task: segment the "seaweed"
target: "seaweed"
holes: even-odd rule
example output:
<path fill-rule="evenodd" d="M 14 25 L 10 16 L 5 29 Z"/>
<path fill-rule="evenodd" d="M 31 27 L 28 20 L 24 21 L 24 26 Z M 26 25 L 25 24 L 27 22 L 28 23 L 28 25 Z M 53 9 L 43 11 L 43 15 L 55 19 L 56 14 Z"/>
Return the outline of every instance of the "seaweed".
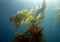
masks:
<path fill-rule="evenodd" d="M 12 42 L 45 42 L 43 38 L 43 35 L 42 30 L 44 30 L 40 27 L 38 27 L 34 25 L 35 26 L 30 25 L 30 28 L 23 33 L 21 34 L 22 33 L 18 33 L 15 35 L 13 40 L 10 41 Z"/>
<path fill-rule="evenodd" d="M 40 24 L 40 20 L 44 18 L 44 8 L 45 8 L 45 4 L 43 3 L 43 6 L 42 9 L 40 9 L 40 6 L 37 7 L 38 8 L 38 10 L 36 9 L 36 12 L 35 13 L 33 9 L 31 9 L 29 12 L 27 9 L 24 9 L 18 12 L 18 14 L 17 15 L 10 18 L 10 20 L 9 21 L 13 21 L 14 22 L 16 27 L 19 27 L 22 22 L 22 21 L 25 23 L 27 22 L 27 23 L 30 22 L 30 25 L 27 26 L 25 30 L 24 33 L 20 33 L 20 32 L 18 32 L 15 34 L 14 38 L 8 42 L 45 42 L 44 38 L 43 38 L 43 33 L 42 32 L 43 31 L 43 28 L 38 26 L 38 24 Z M 33 15 L 32 15 L 33 14 Z M 24 21 L 23 20 L 24 20 Z"/>

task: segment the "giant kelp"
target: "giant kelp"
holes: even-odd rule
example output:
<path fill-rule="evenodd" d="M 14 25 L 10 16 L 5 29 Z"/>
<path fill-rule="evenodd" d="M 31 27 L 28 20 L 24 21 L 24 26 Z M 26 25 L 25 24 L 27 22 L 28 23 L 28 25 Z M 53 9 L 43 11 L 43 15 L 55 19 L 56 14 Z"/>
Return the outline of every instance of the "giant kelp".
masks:
<path fill-rule="evenodd" d="M 15 26 L 18 27 L 19 27 L 21 23 L 23 24 L 24 23 L 30 23 L 26 28 L 24 32 L 24 33 L 17 32 L 12 40 L 8 41 L 11 42 L 45 42 L 45 39 L 44 41 L 42 30 L 43 32 L 43 28 L 38 26 L 39 23 L 40 25 L 40 20 L 44 18 L 44 13 L 45 5 L 45 1 L 43 1 L 42 8 L 39 7 L 41 6 L 37 6 L 36 11 L 35 13 L 33 9 L 32 8 L 29 12 L 27 9 L 23 9 L 19 11 L 18 11 L 16 15 L 11 17 L 9 20 L 10 22 L 14 22 Z M 21 22 L 23 21 L 23 23 Z"/>
<path fill-rule="evenodd" d="M 28 28 L 27 26 L 28 29 L 23 33 L 22 34 L 17 32 L 17 33 L 14 37 L 14 39 L 9 42 L 45 42 L 43 38 L 42 30 L 44 30 L 40 27 L 36 27 L 38 26 L 31 24 Z"/>
<path fill-rule="evenodd" d="M 31 15 L 34 14 L 34 12 L 32 8 L 29 12 L 27 9 L 23 9 L 19 11 L 18 11 L 16 15 L 15 16 L 11 16 L 9 20 L 10 22 L 14 22 L 15 26 L 18 27 L 22 24 L 24 23 L 22 22 L 28 22 L 33 20 L 35 18 Z"/>

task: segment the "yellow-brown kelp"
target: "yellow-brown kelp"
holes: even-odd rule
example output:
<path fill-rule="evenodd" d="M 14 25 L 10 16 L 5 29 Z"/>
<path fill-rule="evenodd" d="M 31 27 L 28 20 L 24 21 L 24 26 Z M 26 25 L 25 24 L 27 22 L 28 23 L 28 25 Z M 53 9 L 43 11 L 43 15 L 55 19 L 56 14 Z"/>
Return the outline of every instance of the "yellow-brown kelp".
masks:
<path fill-rule="evenodd" d="M 17 14 L 19 15 L 13 16 L 11 17 L 9 21 L 14 22 L 15 26 L 18 27 L 19 27 L 23 19 L 23 16 L 21 14 Z"/>
<path fill-rule="evenodd" d="M 21 13 L 27 17 L 33 14 L 34 14 L 34 10 L 32 8 L 29 12 L 27 9 L 23 9 L 20 11 L 17 12 L 20 13 Z"/>
<path fill-rule="evenodd" d="M 30 15 L 26 20 L 26 22 L 30 22 L 34 20 L 34 17 Z"/>
<path fill-rule="evenodd" d="M 19 27 L 22 22 L 24 22 L 24 20 L 28 20 L 25 22 L 30 21 L 34 20 L 33 19 L 33 16 L 31 16 L 34 12 L 32 8 L 30 11 L 29 11 L 25 9 L 22 10 L 17 12 L 16 16 L 13 16 L 8 20 L 12 22 L 13 21 L 16 27 Z"/>
<path fill-rule="evenodd" d="M 35 26 L 37 25 L 32 24 L 28 27 L 28 31 L 27 29 L 23 34 L 19 34 L 19 33 L 15 35 L 14 39 L 9 42 L 34 42 L 32 41 L 37 42 L 45 42 L 43 38 L 42 30 L 44 30 L 42 28 Z M 32 27 L 32 25 L 33 25 L 33 26 Z"/>
<path fill-rule="evenodd" d="M 27 21 L 30 22 L 30 25 L 26 28 L 25 32 L 21 34 L 21 33 L 18 32 L 15 36 L 13 40 L 11 40 L 10 42 L 45 42 L 43 38 L 42 30 L 44 30 L 41 27 L 38 27 L 36 23 L 37 21 L 34 20 L 34 17 L 31 15 L 29 17 L 27 17 Z M 15 23 L 21 23 L 22 19 L 21 20 L 19 20 L 20 19 L 20 16 L 17 15 L 17 16 L 14 17 L 11 17 L 10 21 L 13 21 L 14 20 Z M 19 18 L 17 19 L 17 18 Z M 22 18 L 22 17 L 21 18 Z M 16 18 L 16 19 L 15 19 Z M 15 21 L 16 20 L 16 21 Z"/>
<path fill-rule="evenodd" d="M 37 20 L 39 20 L 44 17 L 43 16 L 44 14 L 40 14 L 40 13 L 44 13 L 44 8 L 45 8 L 43 3 L 43 4 L 42 10 L 40 10 L 40 7 L 38 7 L 38 9 L 37 9 L 38 11 L 36 11 L 36 13 L 34 13 L 33 9 L 30 10 L 29 12 L 28 10 L 24 9 L 19 12 L 18 13 L 17 15 L 10 18 L 10 21 L 13 21 L 14 23 L 17 24 L 17 26 L 19 26 L 19 24 L 21 24 L 22 21 L 23 20 L 25 19 L 25 22 L 30 22 L 30 25 L 27 26 L 27 28 L 25 29 L 24 33 L 20 33 L 18 32 L 16 34 L 13 39 L 10 42 L 45 42 L 43 38 L 43 33 L 42 33 L 42 30 L 44 29 L 38 26 L 38 24 L 40 21 Z M 20 14 L 24 14 L 22 16 Z M 35 14 L 33 15 L 33 14 Z M 36 15 L 34 16 L 34 15 Z M 35 17 L 35 16 L 37 16 Z M 21 18 L 21 19 L 20 19 Z M 38 22 L 37 21 L 38 21 Z"/>

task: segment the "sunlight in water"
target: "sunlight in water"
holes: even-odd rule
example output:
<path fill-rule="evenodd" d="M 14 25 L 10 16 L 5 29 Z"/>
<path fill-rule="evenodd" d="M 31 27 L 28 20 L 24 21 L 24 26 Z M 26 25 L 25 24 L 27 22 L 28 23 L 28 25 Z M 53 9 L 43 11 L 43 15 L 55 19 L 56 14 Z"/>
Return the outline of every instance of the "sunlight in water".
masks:
<path fill-rule="evenodd" d="M 51 3 L 57 3 L 57 0 L 46 0 L 46 4 Z"/>
<path fill-rule="evenodd" d="M 43 0 L 32 0 L 32 1 L 35 7 L 36 3 L 37 5 L 41 5 Z"/>
<path fill-rule="evenodd" d="M 29 1 L 27 2 L 32 3 L 36 5 L 38 3 L 40 3 L 41 4 L 43 0 L 24 0 L 24 2 Z"/>
<path fill-rule="evenodd" d="M 33 0 L 34 3 L 40 2 L 40 3 L 44 0 Z"/>
<path fill-rule="evenodd" d="M 46 0 L 46 3 L 50 3 L 52 1 L 50 0 Z"/>

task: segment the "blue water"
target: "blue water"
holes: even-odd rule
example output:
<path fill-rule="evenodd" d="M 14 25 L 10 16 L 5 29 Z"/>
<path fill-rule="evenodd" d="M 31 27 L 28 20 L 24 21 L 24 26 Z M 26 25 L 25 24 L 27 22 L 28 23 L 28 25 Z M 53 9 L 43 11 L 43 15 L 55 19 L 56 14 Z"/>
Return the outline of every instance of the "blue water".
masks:
<path fill-rule="evenodd" d="M 23 2 L 23 0 L 0 0 L 0 42 L 7 42 L 7 41 L 12 39 L 14 36 L 15 32 L 19 31 L 22 32 L 23 32 L 25 28 L 23 28 L 27 26 L 27 24 L 23 24 L 20 28 L 15 28 L 13 23 L 9 23 L 9 18 L 13 15 L 15 15 L 18 10 L 25 8 L 29 10 L 32 8 L 35 9 L 35 7 L 37 4 L 36 5 L 32 2 L 26 1 L 27 2 Z M 44 15 L 44 19 L 42 20 L 41 27 L 43 27 L 44 31 L 43 29 L 44 38 L 46 41 L 47 42 L 60 42 L 60 27 L 58 27 L 57 22 L 53 21 L 52 19 L 54 15 L 57 15 L 54 13 L 58 11 L 54 9 L 54 7 L 59 6 L 60 6 L 60 3 L 57 3 L 60 2 L 59 0 L 57 1 L 59 2 L 55 3 L 54 4 L 54 0 L 50 3 L 45 5 L 49 8 L 47 11 L 45 11 Z M 39 3 L 38 2 L 38 4 L 39 4 Z"/>

